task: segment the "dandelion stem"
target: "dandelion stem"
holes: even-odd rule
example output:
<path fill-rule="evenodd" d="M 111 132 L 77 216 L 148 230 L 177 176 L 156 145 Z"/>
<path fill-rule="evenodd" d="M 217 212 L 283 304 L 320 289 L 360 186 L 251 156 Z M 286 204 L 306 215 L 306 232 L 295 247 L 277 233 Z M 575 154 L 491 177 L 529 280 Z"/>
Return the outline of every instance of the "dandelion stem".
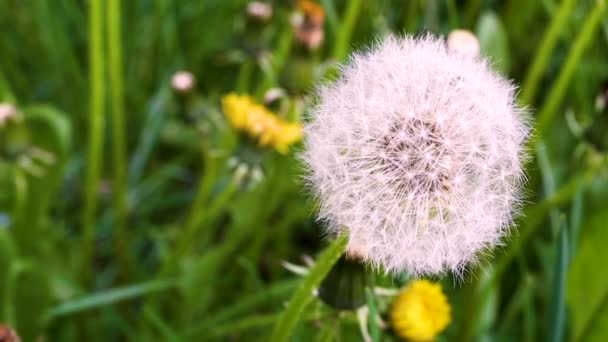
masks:
<path fill-rule="evenodd" d="M 97 209 L 97 188 L 100 177 L 102 147 L 103 143 L 104 115 L 104 57 L 103 48 L 103 9 L 101 0 L 90 0 L 89 5 L 89 87 L 89 138 L 87 156 L 87 166 L 84 194 L 82 257 L 83 277 L 88 282 L 90 265 L 93 253 L 95 225 L 95 217 Z"/>
<path fill-rule="evenodd" d="M 305 308 L 312 298 L 313 292 L 318 286 L 329 272 L 334 264 L 336 263 L 344 251 L 347 241 L 346 236 L 340 236 L 333 241 L 321 255 L 315 264 L 310 270 L 308 274 L 303 280 L 300 286 L 291 299 L 286 309 L 281 315 L 274 328 L 271 340 L 273 342 L 278 342 L 287 341 L 291 332 Z"/>
<path fill-rule="evenodd" d="M 521 98 L 521 103 L 525 105 L 530 104 L 534 99 L 538 86 L 538 84 L 546 68 L 552 52 L 557 42 L 560 35 L 566 26 L 566 23 L 574 6 L 578 2 L 575 0 L 563 0 L 557 13 L 553 18 L 549 27 L 543 37 L 539 47 L 534 57 L 530 68 L 528 71 L 522 86 Z"/>
<path fill-rule="evenodd" d="M 544 133 L 557 112 L 558 107 L 561 103 L 573 75 L 585 50 L 591 41 L 593 34 L 600 23 L 606 8 L 605 0 L 597 0 L 594 7 L 588 15 L 584 23 L 584 25 L 570 50 L 565 62 L 556 81 L 550 91 L 546 101 L 538 114 L 537 129 L 540 135 Z"/>
<path fill-rule="evenodd" d="M 126 198 L 127 194 L 126 163 L 126 144 L 124 116 L 124 100 L 121 38 L 121 5 L 119 0 L 108 0 L 106 4 L 107 16 L 108 60 L 108 70 L 112 128 L 113 174 L 114 233 L 115 250 L 120 272 L 124 277 L 128 271 L 128 238 L 126 230 L 127 204 Z"/>

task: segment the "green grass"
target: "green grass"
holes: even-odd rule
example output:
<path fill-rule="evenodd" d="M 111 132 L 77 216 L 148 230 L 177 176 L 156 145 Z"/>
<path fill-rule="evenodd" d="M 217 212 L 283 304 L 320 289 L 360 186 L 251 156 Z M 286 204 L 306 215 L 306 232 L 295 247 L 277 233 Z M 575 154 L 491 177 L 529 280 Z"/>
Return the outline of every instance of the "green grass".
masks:
<path fill-rule="evenodd" d="M 605 227 L 608 198 L 608 105 L 601 106 L 601 94 L 608 94 L 608 13 L 606 0 L 521 0 L 407 1 L 319 0 L 325 11 L 325 41 L 316 52 L 300 46 L 291 23 L 296 1 L 271 1 L 274 15 L 264 23 L 246 17 L 247 0 L 144 0 L 34 1 L 0 0 L 2 31 L 0 43 L 0 101 L 16 105 L 24 120 L 0 129 L 0 323 L 14 328 L 25 341 L 126 340 L 213 341 L 361 341 L 356 312 L 335 310 L 314 297 L 314 291 L 345 248 L 343 238 L 326 244 L 322 223 L 314 220 L 316 204 L 302 184 L 302 167 L 295 155 L 303 146 L 297 143 L 286 155 L 257 147 L 234 131 L 222 114 L 220 98 L 229 92 L 247 93 L 261 102 L 267 89 L 282 88 L 285 95 L 269 106 L 282 117 L 305 121 L 316 102 L 313 85 L 332 81 L 337 75 L 336 61 L 346 61 L 350 53 L 372 45 L 380 35 L 431 32 L 444 35 L 457 28 L 468 28 L 479 36 L 483 53 L 494 58 L 493 66 L 520 86 L 519 100 L 534 116 L 526 196 L 515 232 L 460 283 L 448 275 L 440 281 L 452 307 L 452 323 L 438 340 L 553 341 L 607 341 L 608 281 L 604 270 L 602 244 L 608 237 Z M 397 341 L 393 331 L 375 318 L 386 320 L 392 298 L 366 287 L 367 323 L 372 341 Z M 187 70 L 196 77 L 196 87 L 184 95 L 172 90 L 170 80 L 176 70 Z M 369 270 L 371 280 L 379 287 L 396 289 L 408 282 L 406 275 L 393 277 Z M 6 151 L 15 140 L 34 151 L 29 164 L 11 154 Z M 312 258 L 315 262 L 306 275 L 294 275 L 282 266 L 283 260 L 299 265 Z"/>

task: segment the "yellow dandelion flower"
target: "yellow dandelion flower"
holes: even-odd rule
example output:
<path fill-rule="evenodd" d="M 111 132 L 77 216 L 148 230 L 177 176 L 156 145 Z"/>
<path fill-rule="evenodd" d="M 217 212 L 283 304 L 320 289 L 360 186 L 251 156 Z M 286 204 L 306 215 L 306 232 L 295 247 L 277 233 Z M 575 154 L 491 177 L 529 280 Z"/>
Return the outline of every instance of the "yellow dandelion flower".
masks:
<path fill-rule="evenodd" d="M 222 109 L 229 122 L 233 128 L 255 139 L 262 146 L 272 148 L 281 153 L 286 153 L 290 145 L 299 141 L 303 135 L 300 123 L 293 123 L 282 120 L 275 115 L 265 107 L 257 103 L 250 96 L 231 93 L 222 98 Z"/>
<path fill-rule="evenodd" d="M 443 293 L 440 285 L 426 280 L 416 280 L 409 283 L 394 300 L 389 314 L 392 326 L 397 335 L 405 339 L 413 341 L 431 341 L 441 332 L 446 328 L 451 320 L 451 309 L 446 296 Z"/>

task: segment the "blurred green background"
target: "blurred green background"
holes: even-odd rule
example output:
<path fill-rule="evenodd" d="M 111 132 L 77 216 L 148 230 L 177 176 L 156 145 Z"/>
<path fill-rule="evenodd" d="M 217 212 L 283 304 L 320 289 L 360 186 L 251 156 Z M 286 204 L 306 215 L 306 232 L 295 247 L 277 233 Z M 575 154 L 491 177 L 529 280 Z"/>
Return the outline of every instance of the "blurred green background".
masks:
<path fill-rule="evenodd" d="M 230 93 L 247 94 L 287 122 L 305 121 L 314 100 L 313 85 L 334 79 L 337 63 L 347 61 L 348 54 L 390 33 L 433 33 L 445 35 L 458 27 L 476 33 L 483 54 L 492 60 L 494 68 L 520 85 L 519 101 L 536 117 L 528 172 L 527 199 L 516 233 L 461 282 L 449 277 L 440 280 L 452 307 L 452 322 L 439 341 L 608 341 L 608 273 L 606 265 L 608 237 L 608 17 L 605 0 L 317 0 L 321 9 L 286 0 L 253 5 L 243 0 L 0 0 L 0 104 L 0 204 L 0 324 L 15 330 L 23 341 L 266 341 L 301 280 L 306 265 L 324 249 L 323 227 L 314 220 L 314 203 L 301 183 L 302 169 L 295 156 L 302 144 L 291 145 L 287 154 L 263 147 L 232 128 L 222 109 L 221 98 Z M 313 298 L 290 333 L 292 341 L 363 341 L 355 311 L 339 311 Z M 365 300 L 370 317 L 365 324 L 372 341 L 398 340 L 396 334 L 375 319 L 376 314 L 385 319 L 392 298 L 369 291 Z M 407 276 L 389 277 L 369 270 L 374 286 L 397 289 L 408 282 Z"/>

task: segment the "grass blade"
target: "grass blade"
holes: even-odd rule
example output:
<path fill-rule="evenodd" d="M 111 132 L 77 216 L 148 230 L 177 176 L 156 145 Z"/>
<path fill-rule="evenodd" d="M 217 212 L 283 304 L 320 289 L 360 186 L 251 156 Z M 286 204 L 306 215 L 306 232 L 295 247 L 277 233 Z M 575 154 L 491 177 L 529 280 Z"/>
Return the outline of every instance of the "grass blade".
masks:
<path fill-rule="evenodd" d="M 521 103 L 525 105 L 532 102 L 536 93 L 540 79 L 545 71 L 553 50 L 562 31 L 567 27 L 566 23 L 577 1 L 575 0 L 563 0 L 558 12 L 553 18 L 546 32 L 534 57 L 530 68 L 527 73 L 522 86 L 521 98 Z"/>
<path fill-rule="evenodd" d="M 176 281 L 164 280 L 153 281 L 125 287 L 113 289 L 97 293 L 71 301 L 63 303 L 50 310 L 46 317 L 49 319 L 53 319 L 107 306 L 126 300 L 137 298 L 150 293 L 164 291 L 177 285 Z"/>
<path fill-rule="evenodd" d="M 566 276 L 569 256 L 568 247 L 568 232 L 567 225 L 563 219 L 559 237 L 556 246 L 556 261 L 554 265 L 553 293 L 549 313 L 548 336 L 547 342 L 556 342 L 563 341 L 565 330 L 565 316 L 566 312 L 565 301 L 565 296 Z"/>
<path fill-rule="evenodd" d="M 595 5 L 585 20 L 582 28 L 573 45 L 570 50 L 565 62 L 556 81 L 549 92 L 547 99 L 538 114 L 537 125 L 536 125 L 539 136 L 543 135 L 557 113 L 558 108 L 562 101 L 576 69 L 587 46 L 591 43 L 594 32 L 601 22 L 606 6 L 604 0 L 596 0 Z"/>

